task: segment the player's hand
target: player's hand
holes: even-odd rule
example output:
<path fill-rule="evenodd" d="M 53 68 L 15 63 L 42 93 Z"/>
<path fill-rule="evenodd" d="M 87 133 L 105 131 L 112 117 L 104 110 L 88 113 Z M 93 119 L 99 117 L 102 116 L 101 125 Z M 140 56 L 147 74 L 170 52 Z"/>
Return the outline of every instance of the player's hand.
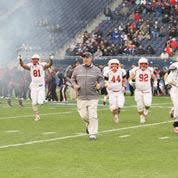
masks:
<path fill-rule="evenodd" d="M 153 83 L 153 87 L 156 88 L 157 88 L 157 81 L 154 81 Z"/>
<path fill-rule="evenodd" d="M 49 55 L 49 59 L 52 60 L 54 59 L 54 56 L 53 55 Z"/>
<path fill-rule="evenodd" d="M 17 59 L 20 61 L 22 61 L 22 56 L 20 55 L 18 55 Z"/>
<path fill-rule="evenodd" d="M 100 85 L 97 81 L 96 83 L 96 89 L 99 90 L 100 89 Z"/>

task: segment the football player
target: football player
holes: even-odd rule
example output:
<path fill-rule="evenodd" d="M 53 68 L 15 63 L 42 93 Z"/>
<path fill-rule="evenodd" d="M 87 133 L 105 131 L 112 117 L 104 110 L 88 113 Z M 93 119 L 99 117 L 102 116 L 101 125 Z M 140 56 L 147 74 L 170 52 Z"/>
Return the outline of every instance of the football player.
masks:
<path fill-rule="evenodd" d="M 40 115 L 38 111 L 38 103 L 39 105 L 43 104 L 43 103 L 45 99 L 45 70 L 50 67 L 52 66 L 52 56 L 49 57 L 49 63 L 41 62 L 40 61 L 40 57 L 38 54 L 34 54 L 31 58 L 31 62 L 27 64 L 24 64 L 24 63 L 21 56 L 18 56 L 19 62 L 21 67 L 22 67 L 25 69 L 30 71 L 31 79 L 30 88 L 31 92 L 32 106 L 33 111 L 35 115 L 35 119 L 33 120 L 37 121 L 40 119 Z"/>
<path fill-rule="evenodd" d="M 110 109 L 113 115 L 113 119 L 115 123 L 117 123 L 119 122 L 119 118 L 118 116 L 120 112 L 121 108 L 123 108 L 125 101 L 124 90 L 125 92 L 125 82 L 126 72 L 120 68 L 120 63 L 118 59 L 111 59 L 109 62 L 109 66 L 110 70 L 105 76 L 105 85 L 107 89 L 109 98 Z"/>
<path fill-rule="evenodd" d="M 154 87 L 157 86 L 157 82 L 156 78 L 153 73 L 153 69 L 150 67 L 149 66 L 148 60 L 145 58 L 140 58 L 138 62 L 138 67 L 133 68 L 129 78 L 128 80 L 130 85 L 133 85 L 133 80 L 135 80 L 134 84 L 135 86 L 135 100 L 137 104 L 137 109 L 140 116 L 140 123 L 145 123 L 146 121 L 146 117 L 148 114 L 148 109 L 150 108 L 152 101 L 152 92 L 151 81 L 151 77 L 154 81 L 154 84 L 153 82 Z"/>
<path fill-rule="evenodd" d="M 178 95 L 178 61 L 174 62 L 174 63 L 170 65 L 169 69 L 170 73 L 168 75 L 166 79 L 166 84 L 173 86 L 170 89 L 170 95 L 173 105 L 173 107 L 171 111 L 171 116 L 173 117 L 174 121 L 173 125 L 175 133 L 178 134 L 178 99 L 177 101 Z"/>

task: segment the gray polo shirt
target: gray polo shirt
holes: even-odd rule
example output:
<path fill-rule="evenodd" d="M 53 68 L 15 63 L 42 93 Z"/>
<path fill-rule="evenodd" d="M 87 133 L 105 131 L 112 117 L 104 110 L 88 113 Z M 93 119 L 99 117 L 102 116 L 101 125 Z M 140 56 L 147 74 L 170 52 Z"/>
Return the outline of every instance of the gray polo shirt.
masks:
<path fill-rule="evenodd" d="M 104 85 L 104 78 L 99 68 L 92 64 L 90 66 L 86 66 L 83 64 L 81 65 L 80 65 L 74 69 L 71 80 L 72 84 L 72 85 L 76 85 L 76 84 L 80 86 L 80 88 L 78 92 L 77 93 L 77 97 L 80 99 L 85 100 L 98 99 L 99 94 L 97 89 L 96 88 L 96 82 L 98 82 L 101 89 Z"/>

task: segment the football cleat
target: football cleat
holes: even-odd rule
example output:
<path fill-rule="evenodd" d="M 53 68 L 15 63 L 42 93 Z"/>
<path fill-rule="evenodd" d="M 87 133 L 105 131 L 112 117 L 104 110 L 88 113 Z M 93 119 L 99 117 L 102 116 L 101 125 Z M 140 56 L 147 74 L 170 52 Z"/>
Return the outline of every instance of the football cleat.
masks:
<path fill-rule="evenodd" d="M 40 119 L 40 117 L 39 113 L 35 113 L 35 117 L 34 121 L 39 121 Z"/>
<path fill-rule="evenodd" d="M 113 119 L 115 123 L 119 123 L 119 119 L 118 114 L 114 114 L 113 117 Z"/>
<path fill-rule="evenodd" d="M 22 106 L 23 106 L 23 104 L 22 100 L 19 100 L 19 105 Z"/>
<path fill-rule="evenodd" d="M 92 140 L 96 140 L 96 135 L 92 134 L 93 135 L 89 135 L 89 139 Z"/>

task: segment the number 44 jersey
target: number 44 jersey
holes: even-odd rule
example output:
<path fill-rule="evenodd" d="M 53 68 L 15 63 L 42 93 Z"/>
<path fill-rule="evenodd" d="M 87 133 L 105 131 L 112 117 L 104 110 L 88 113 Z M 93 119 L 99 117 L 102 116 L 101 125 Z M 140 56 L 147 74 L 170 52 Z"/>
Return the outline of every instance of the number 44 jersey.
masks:
<path fill-rule="evenodd" d="M 153 68 L 149 67 L 144 70 L 143 70 L 138 67 L 136 67 L 132 69 L 133 74 L 134 72 L 135 80 L 135 85 L 136 89 L 140 90 L 142 91 L 151 89 L 151 78 L 153 74 Z"/>
<path fill-rule="evenodd" d="M 44 87 L 45 85 L 45 75 L 44 66 L 47 64 L 44 62 L 40 63 L 40 61 L 38 64 L 34 65 L 31 63 L 26 64 L 30 67 L 31 82 L 30 87 L 36 88 L 39 87 Z"/>
<path fill-rule="evenodd" d="M 115 72 L 114 73 L 111 69 L 107 74 L 109 84 L 109 88 L 110 90 L 115 92 L 122 91 L 122 86 L 123 88 L 122 84 L 123 82 L 123 78 L 126 74 L 125 71 L 120 68 Z"/>

